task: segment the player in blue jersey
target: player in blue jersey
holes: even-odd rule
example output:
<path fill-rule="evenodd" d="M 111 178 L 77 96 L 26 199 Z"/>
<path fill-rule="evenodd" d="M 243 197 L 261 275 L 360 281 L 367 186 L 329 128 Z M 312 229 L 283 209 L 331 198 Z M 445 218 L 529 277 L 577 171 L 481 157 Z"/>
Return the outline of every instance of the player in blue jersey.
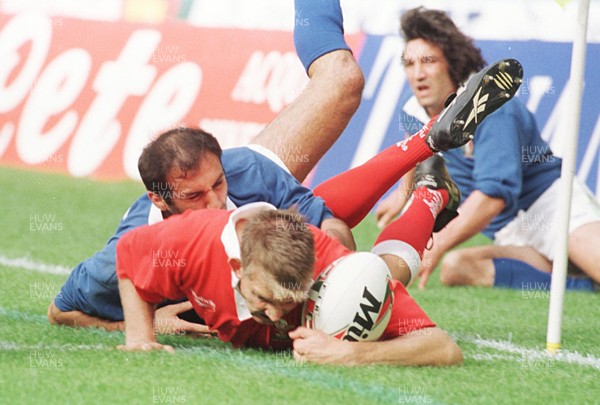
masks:
<path fill-rule="evenodd" d="M 561 167 L 561 159 L 553 155 L 547 143 L 542 140 L 533 116 L 517 98 L 491 115 L 478 127 L 474 141 L 461 148 L 444 153 L 448 169 L 463 197 L 460 216 L 442 231 L 435 235 L 432 248 L 424 255 L 419 287 L 424 287 L 429 276 L 447 251 L 481 231 L 495 241 L 494 245 L 455 250 L 447 254 L 442 261 L 441 280 L 446 285 L 474 285 L 519 288 L 548 288 L 553 257 L 555 230 L 554 212 L 558 198 L 558 183 Z M 480 51 L 473 45 L 472 40 L 461 33 L 447 15 L 440 11 L 417 8 L 404 13 L 401 22 L 402 32 L 406 40 L 403 61 L 414 97 L 405 104 L 404 111 L 409 117 L 425 122 L 442 110 L 447 96 L 455 92 L 466 79 L 484 64 Z M 590 278 L 569 277 L 567 286 L 578 289 L 592 289 L 592 280 L 600 282 L 600 251 L 595 247 L 600 246 L 600 206 L 585 185 L 575 180 L 569 235 L 569 259 Z M 404 198 L 409 192 L 410 182 L 405 182 L 404 188 L 380 204 L 377 214 L 382 224 L 387 223 L 402 208 Z M 501 76 L 490 80 L 504 81 Z"/>

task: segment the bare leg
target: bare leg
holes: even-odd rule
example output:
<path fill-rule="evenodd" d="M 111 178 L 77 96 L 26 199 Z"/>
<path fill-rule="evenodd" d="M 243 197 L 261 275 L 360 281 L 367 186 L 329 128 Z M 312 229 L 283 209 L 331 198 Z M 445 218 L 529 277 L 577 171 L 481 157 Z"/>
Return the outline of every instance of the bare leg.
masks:
<path fill-rule="evenodd" d="M 264 146 L 276 153 L 284 162 L 294 177 L 302 182 L 311 170 L 342 133 L 361 101 L 364 78 L 360 68 L 348 50 L 337 50 L 321 56 L 311 64 L 308 72 L 310 80 L 307 86 L 295 101 L 288 106 L 251 142 Z"/>
<path fill-rule="evenodd" d="M 539 270 L 547 272 L 551 272 L 551 262 L 534 249 L 530 247 L 508 246 L 480 246 L 470 248 L 458 249 L 450 252 L 443 258 L 441 269 L 441 282 L 445 285 L 452 286 L 461 285 L 482 286 L 491 287 L 494 285 L 495 271 L 493 259 L 502 258 L 508 258 L 522 261 L 534 267 Z"/>
<path fill-rule="evenodd" d="M 600 222 L 594 222 L 578 227 L 570 234 L 568 242 L 569 259 L 595 281 L 600 283 L 600 249 Z"/>
<path fill-rule="evenodd" d="M 404 286 L 407 286 L 411 279 L 411 273 L 410 268 L 404 258 L 391 254 L 384 254 L 380 256 L 387 264 L 393 279 L 400 281 Z"/>

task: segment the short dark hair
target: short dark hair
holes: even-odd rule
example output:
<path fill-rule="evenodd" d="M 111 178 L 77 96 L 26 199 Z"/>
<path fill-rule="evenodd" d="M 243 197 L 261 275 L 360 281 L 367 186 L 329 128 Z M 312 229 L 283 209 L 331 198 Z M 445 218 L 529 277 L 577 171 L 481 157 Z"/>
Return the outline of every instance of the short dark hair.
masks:
<path fill-rule="evenodd" d="M 401 18 L 401 33 L 407 42 L 416 39 L 422 39 L 440 48 L 448 62 L 449 75 L 453 83 L 458 87 L 466 81 L 471 74 L 482 69 L 486 64 L 479 48 L 474 45 L 473 39 L 462 33 L 444 11 L 436 10 L 429 10 L 423 7 L 418 7 L 405 12 Z"/>
<path fill-rule="evenodd" d="M 158 194 L 167 204 L 171 204 L 171 188 L 167 181 L 167 177 L 173 168 L 184 172 L 198 168 L 201 160 L 208 152 L 221 159 L 222 149 L 214 136 L 198 128 L 179 127 L 162 133 L 145 147 L 138 161 L 138 168 L 143 182 L 147 190 Z"/>

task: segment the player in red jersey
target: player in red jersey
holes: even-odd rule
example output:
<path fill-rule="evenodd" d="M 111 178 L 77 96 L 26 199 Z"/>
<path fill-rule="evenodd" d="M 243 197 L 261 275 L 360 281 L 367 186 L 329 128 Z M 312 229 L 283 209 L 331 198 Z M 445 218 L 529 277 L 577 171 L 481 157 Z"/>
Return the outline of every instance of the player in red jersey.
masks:
<path fill-rule="evenodd" d="M 466 130 L 462 125 L 470 112 L 473 98 L 482 91 L 499 101 L 483 113 L 478 122 L 509 99 L 484 79 L 487 72 L 498 68 L 505 62 L 500 62 L 485 69 L 473 77 L 467 87 L 429 127 L 388 149 L 365 164 L 331 179 L 315 190 L 333 211 L 351 225 L 368 212 L 389 180 L 430 156 L 417 167 L 411 201 L 403 215 L 382 231 L 372 250 L 383 258 L 396 282 L 393 290 L 396 298 L 390 323 L 379 342 L 342 342 L 321 332 L 300 327 L 299 305 L 313 278 L 336 259 L 350 253 L 347 249 L 315 228 L 309 228 L 296 215 L 272 209 L 254 210 L 255 206 L 238 209 L 232 213 L 211 210 L 184 213 L 159 224 L 138 228 L 125 235 L 117 244 L 117 274 L 125 318 L 126 340 L 124 350 L 174 349 L 158 343 L 153 335 L 154 305 L 164 299 L 176 300 L 187 297 L 209 328 L 217 331 L 220 338 L 237 346 L 283 348 L 293 346 L 296 359 L 316 362 L 350 364 L 375 363 L 413 365 L 447 365 L 462 362 L 462 352 L 447 334 L 433 324 L 410 297 L 401 283 L 407 283 L 420 267 L 420 261 L 431 234 L 440 230 L 457 215 L 460 193 L 446 171 L 442 158 L 433 152 L 459 147 L 469 141 L 477 123 Z M 348 199 L 349 185 L 357 192 Z"/>
<path fill-rule="evenodd" d="M 314 278 L 331 263 L 352 252 L 313 226 L 308 225 L 295 213 L 277 210 L 269 204 L 254 203 L 230 212 L 219 210 L 190 211 L 156 225 L 141 227 L 123 236 L 117 246 L 117 272 L 125 318 L 126 342 L 122 350 L 174 350 L 157 342 L 153 330 L 154 306 L 165 298 L 174 300 L 187 297 L 209 328 L 217 332 L 220 339 L 235 346 L 281 349 L 293 348 L 296 359 L 320 363 L 353 364 L 449 365 L 462 362 L 462 353 L 454 341 L 433 323 L 414 301 L 400 282 L 394 281 L 395 299 L 391 321 L 378 342 L 350 342 L 338 340 L 321 332 L 301 327 L 301 303 Z M 406 213 L 385 229 L 379 237 L 373 250 L 385 260 L 394 275 L 413 257 L 404 253 L 411 250 L 421 256 L 436 222 L 436 217 L 459 198 L 443 167 L 429 165 L 418 174 L 413 199 Z"/>

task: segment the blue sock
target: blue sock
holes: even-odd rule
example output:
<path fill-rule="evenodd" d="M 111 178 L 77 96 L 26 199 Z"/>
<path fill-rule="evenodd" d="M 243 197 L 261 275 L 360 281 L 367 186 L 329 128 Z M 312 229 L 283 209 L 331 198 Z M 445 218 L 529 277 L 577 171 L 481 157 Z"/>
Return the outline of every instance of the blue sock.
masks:
<path fill-rule="evenodd" d="M 517 289 L 538 290 L 550 290 L 551 274 L 539 270 L 521 261 L 513 259 L 501 258 L 503 259 L 493 259 L 495 270 L 495 274 L 494 287 L 500 287 Z M 583 278 L 567 277 L 566 289 L 573 290 L 578 290 L 593 291 L 593 284 L 590 278 Z"/>
<path fill-rule="evenodd" d="M 338 0 L 295 0 L 295 10 L 294 41 L 297 53 L 307 72 L 312 62 L 321 56 L 330 52 L 341 49 L 350 50 L 343 37 L 343 20 L 341 8 Z"/>

